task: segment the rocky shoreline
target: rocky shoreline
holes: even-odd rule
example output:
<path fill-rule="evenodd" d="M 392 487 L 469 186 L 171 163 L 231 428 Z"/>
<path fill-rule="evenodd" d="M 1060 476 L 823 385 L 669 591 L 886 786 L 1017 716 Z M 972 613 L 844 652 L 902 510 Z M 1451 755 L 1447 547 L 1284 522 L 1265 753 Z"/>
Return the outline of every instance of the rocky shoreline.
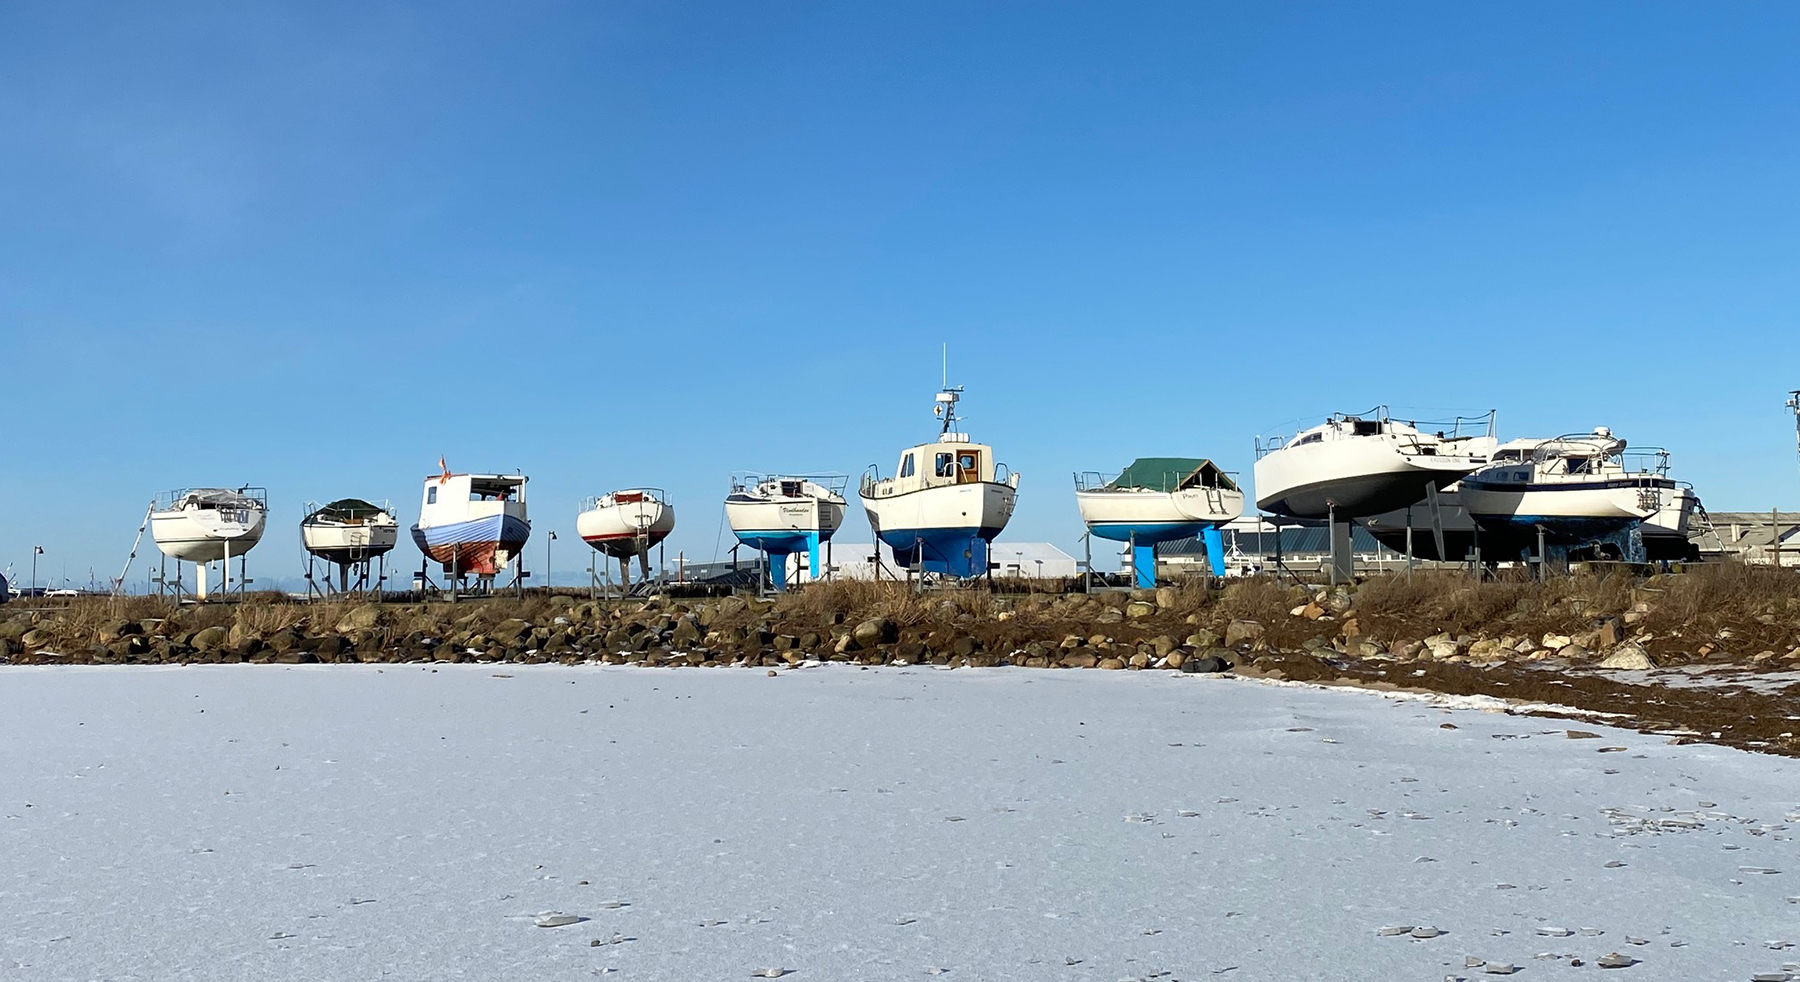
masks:
<path fill-rule="evenodd" d="M 1541 584 L 1473 584 L 1459 578 L 1387 579 L 1324 591 L 1254 579 L 1218 589 L 1203 585 L 1087 595 L 995 595 L 978 589 L 914 593 L 897 584 L 824 584 L 771 600 L 746 596 L 608 601 L 561 595 L 425 604 L 252 602 L 176 608 L 149 600 L 94 600 L 53 609 L 0 609 L 0 663 L 85 665 L 391 663 L 604 664 L 782 669 L 814 663 L 1227 672 L 1272 679 L 1491 695 L 1523 702 L 1547 702 L 1642 722 L 1643 727 L 1781 753 L 1798 753 L 1791 717 L 1800 716 L 1800 686 L 1713 684 L 1675 688 L 1616 681 L 1612 676 L 1702 675 L 1715 682 L 1735 672 L 1782 682 L 1789 673 L 1800 680 L 1800 607 L 1789 603 L 1790 580 L 1755 581 L 1769 610 L 1707 608 L 1695 591 L 1748 598 L 1742 570 L 1728 583 L 1713 574 Z M 1686 619 L 1671 627 L 1668 607 Z"/>

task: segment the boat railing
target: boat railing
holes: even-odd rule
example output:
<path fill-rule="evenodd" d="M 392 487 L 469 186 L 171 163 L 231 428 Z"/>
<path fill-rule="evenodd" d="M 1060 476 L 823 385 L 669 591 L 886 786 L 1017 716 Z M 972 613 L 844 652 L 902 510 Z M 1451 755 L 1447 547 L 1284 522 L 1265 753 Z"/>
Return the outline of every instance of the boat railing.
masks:
<path fill-rule="evenodd" d="M 1628 449 L 1620 454 L 1621 462 L 1626 471 L 1637 474 L 1661 476 L 1668 476 L 1670 452 L 1663 448 L 1651 447 Z"/>
<path fill-rule="evenodd" d="M 241 507 L 246 499 L 265 512 L 267 508 L 267 493 L 265 488 L 244 486 L 238 489 L 218 488 L 184 488 L 167 491 L 157 496 L 155 511 L 168 511 L 177 507 L 192 495 L 197 495 L 201 501 L 233 507 Z"/>
<path fill-rule="evenodd" d="M 1011 471 L 1009 465 L 1003 462 L 996 462 L 993 480 L 996 483 L 1006 484 L 1011 482 L 1013 476 Z"/>
<path fill-rule="evenodd" d="M 794 481 L 812 484 L 841 497 L 848 484 L 848 475 L 838 472 L 804 473 L 770 473 L 745 471 L 732 473 L 731 478 L 731 493 L 747 493 L 765 483 L 773 481 Z"/>
<path fill-rule="evenodd" d="M 865 496 L 872 496 L 876 485 L 881 481 L 878 464 L 870 464 L 860 477 L 859 488 L 860 493 Z"/>
<path fill-rule="evenodd" d="M 665 506 L 672 505 L 671 498 L 665 490 L 660 488 L 641 487 L 616 490 L 604 495 L 586 497 L 582 501 L 580 511 L 590 511 L 602 506 L 602 502 L 609 501 L 613 504 L 632 504 L 643 500 L 647 497 Z M 641 496 L 635 499 L 619 499 L 620 494 L 628 495 L 635 494 Z"/>

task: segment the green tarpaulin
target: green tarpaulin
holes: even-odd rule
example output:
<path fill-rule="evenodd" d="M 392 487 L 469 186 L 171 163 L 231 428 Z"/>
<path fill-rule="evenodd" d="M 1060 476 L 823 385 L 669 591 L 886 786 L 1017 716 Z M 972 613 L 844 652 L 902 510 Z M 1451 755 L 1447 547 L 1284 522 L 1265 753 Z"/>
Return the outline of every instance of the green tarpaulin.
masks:
<path fill-rule="evenodd" d="M 1161 491 L 1175 491 L 1198 487 L 1220 487 L 1236 490 L 1235 482 L 1208 459 L 1155 457 L 1137 459 L 1108 484 L 1107 488 L 1120 489 L 1140 488 Z"/>

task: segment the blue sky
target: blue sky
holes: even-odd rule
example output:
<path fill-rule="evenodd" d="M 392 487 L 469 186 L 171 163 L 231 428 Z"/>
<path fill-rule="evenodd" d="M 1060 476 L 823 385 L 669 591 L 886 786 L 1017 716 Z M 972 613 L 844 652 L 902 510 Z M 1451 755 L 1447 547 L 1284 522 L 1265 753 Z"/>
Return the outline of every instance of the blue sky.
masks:
<path fill-rule="evenodd" d="M 890 469 L 900 447 L 928 436 L 943 341 L 973 434 L 1025 476 L 1010 539 L 1077 543 L 1071 471 L 1116 468 L 1140 454 L 1210 455 L 1249 480 L 1253 435 L 1293 421 L 1372 406 L 1497 410 L 1505 438 L 1610 426 L 1635 444 L 1664 444 L 1713 510 L 1797 507 L 1793 423 L 1781 403 L 1800 384 L 1795 327 L 1800 268 L 1800 10 L 1789 4 L 845 4 L 762 3 L 12 5 L 0 7 L 0 358 L 4 358 L 0 568 L 45 545 L 44 570 L 78 581 L 117 574 L 148 499 L 171 486 L 266 484 L 275 509 L 251 570 L 266 583 L 299 572 L 302 502 L 351 495 L 393 500 L 406 524 L 440 453 L 458 470 L 526 470 L 536 535 L 556 528 L 559 579 L 587 565 L 572 526 L 582 496 L 644 483 L 670 489 L 681 518 L 668 552 L 709 559 L 728 543 L 719 503 L 733 469 Z M 868 536 L 856 513 L 845 540 Z"/>

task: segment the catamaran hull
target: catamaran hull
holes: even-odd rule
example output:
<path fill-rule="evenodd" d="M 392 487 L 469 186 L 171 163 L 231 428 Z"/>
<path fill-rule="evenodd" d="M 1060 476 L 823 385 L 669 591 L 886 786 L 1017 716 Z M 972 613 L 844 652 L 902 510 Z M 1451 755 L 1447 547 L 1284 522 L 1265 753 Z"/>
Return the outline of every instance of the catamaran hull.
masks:
<path fill-rule="evenodd" d="M 863 496 L 864 508 L 872 527 L 893 552 L 897 563 L 905 567 L 919 566 L 923 571 L 965 578 L 984 574 L 988 570 L 987 545 L 1002 531 L 1012 515 L 1016 501 L 1016 488 L 997 482 L 971 483 L 927 488 L 880 497 Z"/>
<path fill-rule="evenodd" d="M 529 538 L 529 522 L 510 514 L 498 514 L 480 518 L 424 528 L 414 525 L 411 530 L 414 541 L 429 558 L 440 563 L 447 573 L 492 577 L 521 551 Z"/>

